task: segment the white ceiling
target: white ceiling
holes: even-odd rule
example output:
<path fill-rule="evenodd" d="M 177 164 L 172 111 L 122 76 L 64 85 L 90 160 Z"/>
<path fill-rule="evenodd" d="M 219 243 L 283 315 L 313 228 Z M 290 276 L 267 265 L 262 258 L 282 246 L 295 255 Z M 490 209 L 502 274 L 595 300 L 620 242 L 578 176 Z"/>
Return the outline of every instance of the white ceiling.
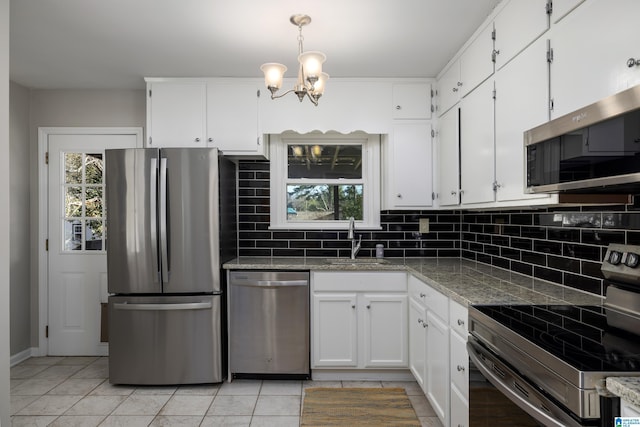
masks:
<path fill-rule="evenodd" d="M 281 62 L 289 67 L 289 77 L 296 71 L 297 41 L 298 29 L 288 21 L 291 14 L 309 14 L 313 21 L 303 30 L 305 50 L 321 50 L 328 56 L 323 69 L 333 77 L 435 77 L 501 0 L 165 0 L 11 0 L 10 67 L 12 81 L 28 87 L 46 89 L 99 88 L 144 88 L 143 77 L 262 77 L 259 67 L 263 62 Z"/>

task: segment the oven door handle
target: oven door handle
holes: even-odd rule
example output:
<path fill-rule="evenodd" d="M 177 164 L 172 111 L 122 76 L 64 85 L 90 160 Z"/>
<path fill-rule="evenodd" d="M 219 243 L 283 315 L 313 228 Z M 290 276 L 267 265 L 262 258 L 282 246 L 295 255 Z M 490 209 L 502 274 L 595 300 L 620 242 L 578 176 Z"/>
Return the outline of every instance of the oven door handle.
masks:
<path fill-rule="evenodd" d="M 542 409 L 537 407 L 530 401 L 517 392 L 516 386 L 522 389 L 527 388 L 540 399 L 545 399 L 534 390 L 529 388 L 527 385 L 519 384 L 515 382 L 516 375 L 509 369 L 503 366 L 500 367 L 501 372 L 503 370 L 514 378 L 513 387 L 495 373 L 491 367 L 476 354 L 483 352 L 472 341 L 468 341 L 467 347 L 470 360 L 482 374 L 500 391 L 508 398 L 537 421 L 548 427 L 565 427 L 569 425 L 579 426 L 580 424 L 567 420 L 559 420 L 549 414 Z M 550 401 L 548 405 L 553 405 Z"/>

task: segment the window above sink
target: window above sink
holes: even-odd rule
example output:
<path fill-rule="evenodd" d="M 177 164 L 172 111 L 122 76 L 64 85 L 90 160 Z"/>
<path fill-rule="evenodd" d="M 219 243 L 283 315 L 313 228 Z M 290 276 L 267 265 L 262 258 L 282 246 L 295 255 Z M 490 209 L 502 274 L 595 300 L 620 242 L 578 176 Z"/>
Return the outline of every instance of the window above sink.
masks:
<path fill-rule="evenodd" d="M 335 133 L 322 134 L 316 133 L 302 135 L 296 133 L 289 132 L 271 136 L 271 228 L 300 229 L 346 229 L 350 216 L 356 219 L 356 228 L 379 228 L 380 194 L 380 135 L 370 135 L 360 132 L 346 135 Z"/>

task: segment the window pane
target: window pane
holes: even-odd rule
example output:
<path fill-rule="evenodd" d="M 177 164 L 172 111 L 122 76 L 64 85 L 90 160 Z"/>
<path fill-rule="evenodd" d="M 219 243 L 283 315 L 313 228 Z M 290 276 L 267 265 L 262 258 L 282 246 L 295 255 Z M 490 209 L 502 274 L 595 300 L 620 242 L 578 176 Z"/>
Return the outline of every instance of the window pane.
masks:
<path fill-rule="evenodd" d="M 345 220 L 352 216 L 357 220 L 363 220 L 363 185 L 287 185 L 287 221 L 320 221 Z"/>
<path fill-rule="evenodd" d="M 297 178 L 332 179 L 342 178 L 347 179 L 362 179 L 362 145 L 329 145 L 307 144 L 288 144 L 288 178 Z"/>
<path fill-rule="evenodd" d="M 86 173 L 85 182 L 88 184 L 101 184 L 103 180 L 103 154 L 85 154 L 85 175 Z"/>
<path fill-rule="evenodd" d="M 83 205 L 82 198 L 82 187 L 76 186 L 70 186 L 65 188 L 65 212 L 64 217 L 78 217 L 82 216 L 82 209 Z"/>
<path fill-rule="evenodd" d="M 85 250 L 103 250 L 102 239 L 103 222 L 98 220 L 91 220 L 86 222 L 85 243 Z"/>
<path fill-rule="evenodd" d="M 102 208 L 103 204 L 102 199 L 103 195 L 103 191 L 101 186 L 86 186 L 86 195 L 85 208 L 86 212 L 85 216 L 90 217 L 102 217 Z"/>
<path fill-rule="evenodd" d="M 70 184 L 78 184 L 82 183 L 82 153 L 65 153 L 64 156 L 65 178 L 65 183 Z"/>
<path fill-rule="evenodd" d="M 63 250 L 68 251 L 76 251 L 82 249 L 82 223 L 78 220 L 65 220 L 63 228 L 64 230 L 64 245 Z"/>

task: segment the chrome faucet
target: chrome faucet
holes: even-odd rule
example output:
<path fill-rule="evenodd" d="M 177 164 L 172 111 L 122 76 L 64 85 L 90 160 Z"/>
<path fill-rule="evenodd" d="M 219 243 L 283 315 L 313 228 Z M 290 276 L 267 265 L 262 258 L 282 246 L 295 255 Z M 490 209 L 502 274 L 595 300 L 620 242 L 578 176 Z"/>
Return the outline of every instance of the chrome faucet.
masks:
<path fill-rule="evenodd" d="M 349 226 L 347 238 L 351 240 L 351 259 L 355 259 L 355 258 L 361 247 L 361 242 L 362 236 L 360 235 L 358 240 L 356 244 L 356 241 L 354 232 L 355 226 L 355 221 L 354 217 L 349 217 Z"/>

